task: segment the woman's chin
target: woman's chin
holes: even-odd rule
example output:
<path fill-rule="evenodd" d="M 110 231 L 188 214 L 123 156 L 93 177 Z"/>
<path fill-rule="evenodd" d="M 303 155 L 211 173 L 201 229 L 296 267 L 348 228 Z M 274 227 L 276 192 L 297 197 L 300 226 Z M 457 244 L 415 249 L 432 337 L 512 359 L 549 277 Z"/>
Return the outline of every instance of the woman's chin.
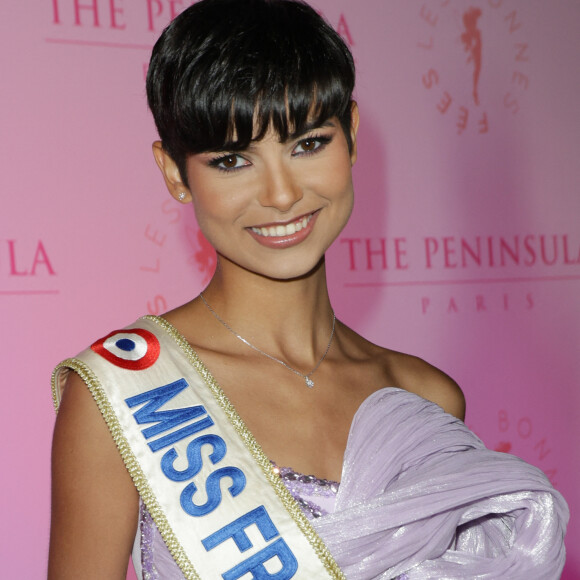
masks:
<path fill-rule="evenodd" d="M 286 281 L 301 280 L 318 274 L 324 267 L 324 263 L 325 259 L 324 255 L 316 259 L 306 260 L 278 260 L 269 264 L 262 261 L 260 264 L 237 264 L 222 255 L 218 255 L 218 259 L 222 264 L 223 267 L 237 267 L 247 272 L 268 280 L 285 282 Z"/>

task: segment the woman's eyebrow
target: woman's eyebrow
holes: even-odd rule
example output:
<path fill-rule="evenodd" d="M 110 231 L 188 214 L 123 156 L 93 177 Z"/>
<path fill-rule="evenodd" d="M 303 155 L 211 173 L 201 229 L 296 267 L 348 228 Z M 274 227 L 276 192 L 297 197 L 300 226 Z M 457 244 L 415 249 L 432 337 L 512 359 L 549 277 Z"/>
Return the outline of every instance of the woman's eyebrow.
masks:
<path fill-rule="evenodd" d="M 298 131 L 290 133 L 287 140 L 295 139 L 313 130 L 323 128 L 329 128 L 327 127 L 336 128 L 336 123 L 332 119 L 328 119 L 321 123 L 316 120 L 309 122 L 303 127 Z"/>
<path fill-rule="evenodd" d="M 322 122 L 315 120 L 308 122 L 298 131 L 290 133 L 284 141 L 285 142 L 296 139 L 314 130 L 324 128 L 336 128 L 337 124 L 333 119 L 328 119 Z M 238 142 L 227 142 L 221 147 L 209 150 L 208 153 L 240 153 L 244 151 L 250 151 L 255 148 L 255 141 L 251 141 L 248 145 L 243 146 Z"/>

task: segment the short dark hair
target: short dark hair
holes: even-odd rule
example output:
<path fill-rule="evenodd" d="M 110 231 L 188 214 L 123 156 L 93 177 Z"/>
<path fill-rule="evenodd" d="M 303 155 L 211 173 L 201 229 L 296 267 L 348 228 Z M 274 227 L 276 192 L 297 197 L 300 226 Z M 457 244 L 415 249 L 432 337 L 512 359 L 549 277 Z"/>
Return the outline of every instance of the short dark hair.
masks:
<path fill-rule="evenodd" d="M 154 46 L 147 76 L 147 97 L 163 147 L 176 163 L 187 184 L 185 166 L 188 155 L 213 150 L 243 150 L 253 141 L 261 139 L 271 125 L 282 141 L 302 133 L 314 121 L 317 125 L 334 116 L 339 119 L 350 147 L 351 103 L 355 80 L 355 71 L 352 55 L 338 33 L 312 8 L 300 0 L 201 0 L 184 11 L 171 22 Z"/>

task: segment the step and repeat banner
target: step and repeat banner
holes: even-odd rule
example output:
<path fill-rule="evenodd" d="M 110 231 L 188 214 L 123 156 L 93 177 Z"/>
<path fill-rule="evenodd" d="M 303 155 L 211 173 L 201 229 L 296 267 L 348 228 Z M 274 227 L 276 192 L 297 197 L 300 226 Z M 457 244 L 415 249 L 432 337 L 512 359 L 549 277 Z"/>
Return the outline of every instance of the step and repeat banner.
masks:
<path fill-rule="evenodd" d="M 580 162 L 580 67 L 580 4 L 575 0 L 317 0 L 313 2 L 350 45 L 359 68 L 356 95 L 360 108 L 359 159 L 355 167 L 356 206 L 351 221 L 327 255 L 333 305 L 341 319 L 377 344 L 418 355 L 445 370 L 461 384 L 468 402 L 466 423 L 492 448 L 517 455 L 541 468 L 569 501 L 572 511 L 565 579 L 580 578 L 580 527 L 573 515 L 580 507 Z M 3 3 L 0 22 L 1 106 L 0 306 L 2 314 L 2 412 L 1 545 L 4 578 L 41 578 L 45 576 L 49 526 L 51 434 L 54 418 L 48 379 L 55 363 L 145 313 L 158 314 L 191 298 L 209 282 L 216 256 L 199 233 L 192 210 L 169 199 L 149 148 L 156 135 L 146 104 L 143 81 L 152 44 L 169 20 L 191 3 L 187 0 L 23 0 Z"/>

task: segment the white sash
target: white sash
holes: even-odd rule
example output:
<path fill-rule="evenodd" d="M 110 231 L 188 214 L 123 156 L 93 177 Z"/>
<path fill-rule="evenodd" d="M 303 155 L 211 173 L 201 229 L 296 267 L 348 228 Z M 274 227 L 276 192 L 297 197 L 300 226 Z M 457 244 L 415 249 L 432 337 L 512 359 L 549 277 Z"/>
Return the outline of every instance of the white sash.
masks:
<path fill-rule="evenodd" d="M 63 368 L 73 369 L 84 379 L 99 406 L 139 492 L 171 553 L 186 578 L 198 580 L 277 579 L 344 579 L 343 573 L 272 467 L 269 461 L 225 395 L 186 340 L 163 318 L 147 316 L 123 330 L 114 332 L 94 344 L 77 358 L 64 361 L 55 369 L 52 382 L 55 407 L 59 404 Z"/>

